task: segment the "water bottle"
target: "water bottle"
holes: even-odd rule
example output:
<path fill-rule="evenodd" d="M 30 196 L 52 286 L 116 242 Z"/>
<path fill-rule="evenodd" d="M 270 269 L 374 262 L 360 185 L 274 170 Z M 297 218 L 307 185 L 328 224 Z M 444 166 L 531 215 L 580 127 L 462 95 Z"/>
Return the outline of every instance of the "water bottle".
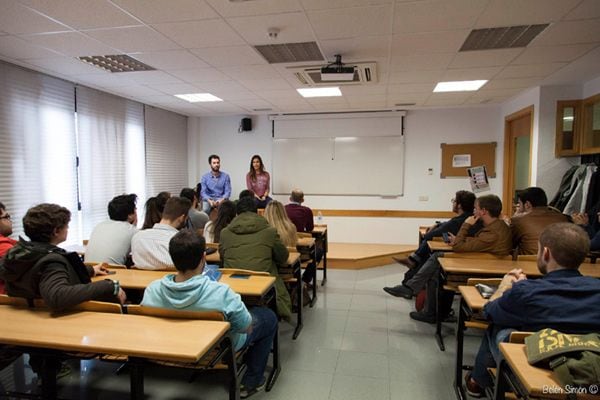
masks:
<path fill-rule="evenodd" d="M 317 216 L 317 224 L 322 224 L 323 222 L 323 216 L 321 211 L 318 211 Z"/>

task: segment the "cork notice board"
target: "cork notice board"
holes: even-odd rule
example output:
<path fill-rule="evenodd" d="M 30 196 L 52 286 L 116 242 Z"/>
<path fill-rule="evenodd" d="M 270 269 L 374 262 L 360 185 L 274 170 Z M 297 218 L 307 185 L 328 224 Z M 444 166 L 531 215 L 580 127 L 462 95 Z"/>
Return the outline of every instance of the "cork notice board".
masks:
<path fill-rule="evenodd" d="M 485 166 L 489 177 L 496 178 L 495 164 L 496 142 L 491 142 L 487 143 L 453 144 L 441 143 L 442 155 L 442 164 L 440 178 L 455 177 L 468 177 L 467 168 L 477 166 Z"/>

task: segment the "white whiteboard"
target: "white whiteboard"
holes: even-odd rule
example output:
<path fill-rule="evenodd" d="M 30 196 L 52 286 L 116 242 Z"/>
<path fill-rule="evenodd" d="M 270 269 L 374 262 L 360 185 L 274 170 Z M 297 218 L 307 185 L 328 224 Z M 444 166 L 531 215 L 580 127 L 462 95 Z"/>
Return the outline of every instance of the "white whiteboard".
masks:
<path fill-rule="evenodd" d="M 272 185 L 275 194 L 289 194 L 293 188 L 300 188 L 308 195 L 355 195 L 398 196 L 403 194 L 404 136 L 357 136 L 351 137 L 273 138 L 273 152 Z"/>

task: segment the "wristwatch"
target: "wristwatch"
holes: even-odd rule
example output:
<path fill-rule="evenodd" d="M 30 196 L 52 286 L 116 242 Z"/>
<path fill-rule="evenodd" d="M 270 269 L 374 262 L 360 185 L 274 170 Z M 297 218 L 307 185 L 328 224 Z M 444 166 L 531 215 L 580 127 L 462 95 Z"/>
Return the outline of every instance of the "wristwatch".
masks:
<path fill-rule="evenodd" d="M 114 287 L 113 291 L 113 295 L 116 296 L 119 294 L 120 288 L 120 282 L 117 280 L 112 280 Z"/>

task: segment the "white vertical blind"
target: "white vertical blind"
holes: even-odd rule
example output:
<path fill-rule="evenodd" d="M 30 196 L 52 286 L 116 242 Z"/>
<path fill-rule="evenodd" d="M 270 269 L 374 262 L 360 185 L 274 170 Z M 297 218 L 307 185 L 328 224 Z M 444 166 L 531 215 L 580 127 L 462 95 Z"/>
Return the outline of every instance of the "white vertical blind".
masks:
<path fill-rule="evenodd" d="M 44 202 L 57 203 L 69 209 L 72 213 L 68 242 L 78 241 L 76 146 L 74 115 L 74 84 L 5 63 L 0 61 L 0 87 L 2 91 L 0 98 L 0 201 L 4 203 L 8 211 L 13 217 L 14 236 L 22 234 L 22 217 L 31 206 Z"/>
<path fill-rule="evenodd" d="M 171 112 L 145 105 L 146 154 L 147 195 L 153 196 L 162 191 L 168 191 L 177 196 L 182 188 L 188 186 L 187 155 L 187 117 Z"/>
<path fill-rule="evenodd" d="M 127 193 L 134 193 L 138 195 L 138 206 L 145 201 L 144 121 L 142 104 L 88 88 L 77 86 L 77 122 L 80 164 L 80 197 L 82 205 L 83 237 L 87 239 L 95 225 L 108 218 L 107 209 L 108 202 L 116 195 Z"/>

